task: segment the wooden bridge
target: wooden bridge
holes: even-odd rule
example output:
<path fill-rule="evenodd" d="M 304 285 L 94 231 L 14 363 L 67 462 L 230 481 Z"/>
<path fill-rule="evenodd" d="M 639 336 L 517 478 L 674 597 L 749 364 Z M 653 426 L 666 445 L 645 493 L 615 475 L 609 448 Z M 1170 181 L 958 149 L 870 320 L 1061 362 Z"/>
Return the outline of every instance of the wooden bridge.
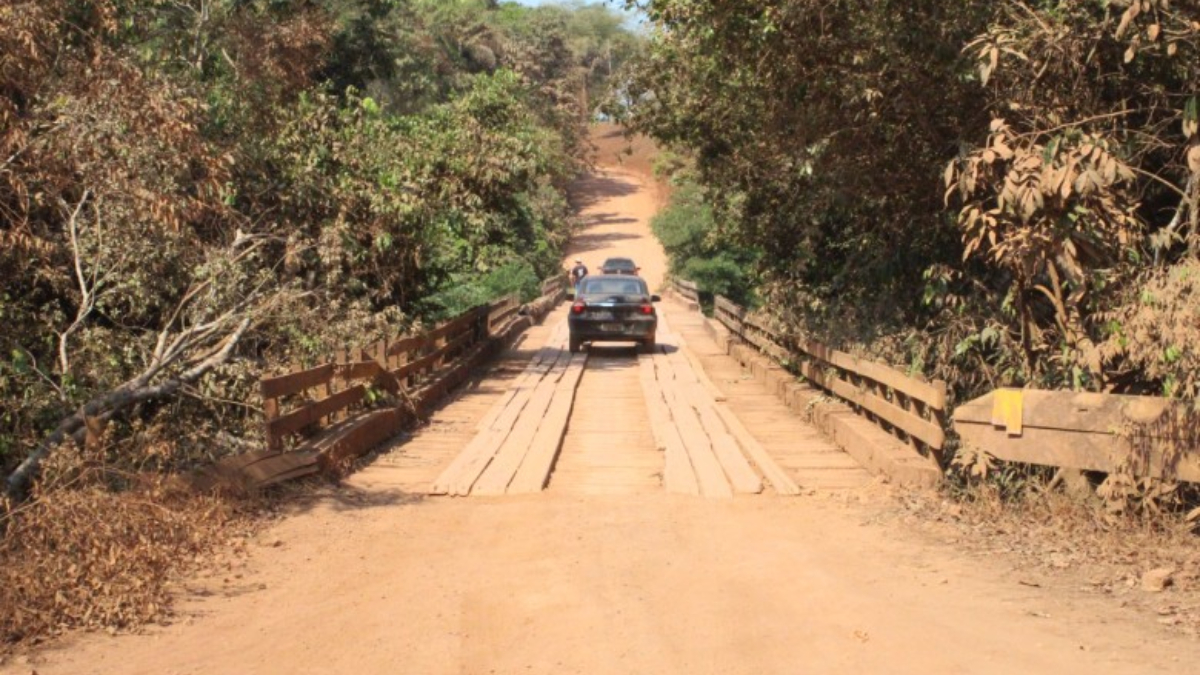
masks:
<path fill-rule="evenodd" d="M 698 288 L 677 280 L 659 310 L 658 348 L 642 355 L 633 346 L 593 345 L 580 354 L 569 353 L 564 284 L 554 278 L 543 284 L 541 297 L 525 306 L 510 297 L 476 308 L 424 332 L 336 353 L 327 361 L 262 380 L 267 449 L 223 460 L 214 473 L 256 488 L 326 470 L 337 473 L 381 445 L 363 479 L 416 494 L 465 497 L 528 494 L 548 489 L 586 494 L 658 491 L 715 498 L 764 493 L 795 495 L 807 490 L 838 490 L 861 485 L 877 474 L 894 483 L 929 486 L 941 479 L 939 461 L 947 436 L 947 387 L 813 342 L 793 339 L 724 297 L 713 297 L 713 319 L 701 314 Z M 1086 401 L 1071 393 L 1027 392 L 1029 432 L 1023 436 L 996 430 L 991 396 L 963 406 L 955 416 L 960 436 L 998 457 L 1081 470 L 1112 470 L 1130 453 L 1106 425 L 1118 412 L 1149 407 L 1159 421 L 1166 404 L 1156 399 L 1094 396 Z M 1195 455 L 1178 451 L 1180 433 L 1155 427 L 1135 469 L 1146 474 L 1196 480 Z M 1089 423 L 1061 429 L 1037 420 L 1076 418 L 1084 409 L 1093 409 Z"/>
<path fill-rule="evenodd" d="M 659 304 L 660 322 L 657 351 L 640 355 L 633 345 L 594 345 L 578 355 L 568 352 L 565 304 L 561 304 L 514 339 L 488 369 L 480 368 L 416 430 L 388 443 L 355 478 L 356 482 L 434 496 L 487 497 L 535 493 L 544 490 L 574 494 L 626 494 L 658 491 L 712 498 L 759 494 L 797 495 L 804 491 L 853 489 L 871 480 L 872 472 L 791 407 L 773 377 L 775 372 L 738 359 L 737 352 L 744 339 L 707 319 L 678 293 Z M 933 464 L 896 437 L 888 442 L 906 451 L 929 472 L 937 473 Z"/>

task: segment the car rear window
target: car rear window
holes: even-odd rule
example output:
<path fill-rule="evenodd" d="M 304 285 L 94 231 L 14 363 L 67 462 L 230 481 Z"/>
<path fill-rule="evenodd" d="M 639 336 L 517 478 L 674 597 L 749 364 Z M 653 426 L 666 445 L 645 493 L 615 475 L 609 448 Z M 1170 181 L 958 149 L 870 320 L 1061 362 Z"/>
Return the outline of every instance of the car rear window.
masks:
<path fill-rule="evenodd" d="M 646 286 L 641 280 L 635 279 L 591 279 L 584 281 L 582 293 L 594 295 L 600 294 L 617 295 L 647 295 Z"/>

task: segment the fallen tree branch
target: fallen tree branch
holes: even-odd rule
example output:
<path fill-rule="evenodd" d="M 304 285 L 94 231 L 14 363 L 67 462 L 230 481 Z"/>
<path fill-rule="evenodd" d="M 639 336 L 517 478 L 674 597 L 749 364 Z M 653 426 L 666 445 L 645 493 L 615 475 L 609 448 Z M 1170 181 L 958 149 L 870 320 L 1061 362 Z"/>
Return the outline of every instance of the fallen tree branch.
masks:
<path fill-rule="evenodd" d="M 70 368 L 68 349 L 69 337 L 82 326 L 95 307 L 96 301 L 94 282 L 90 287 L 83 266 L 83 254 L 79 239 L 78 220 L 84 206 L 91 196 L 90 190 L 85 190 L 80 200 L 67 217 L 67 223 L 73 257 L 73 267 L 80 292 L 80 300 L 74 320 L 59 336 L 58 354 L 60 372 L 64 378 L 68 376 Z M 64 212 L 68 211 L 68 205 L 60 199 L 60 205 Z"/>
<path fill-rule="evenodd" d="M 237 345 L 251 325 L 250 318 L 244 318 L 233 331 L 226 336 L 220 348 L 174 377 L 152 384 L 151 380 L 189 347 L 201 347 L 194 343 L 181 345 L 172 359 L 166 363 L 155 360 L 143 373 L 119 386 L 91 400 L 74 413 L 61 420 L 58 424 L 8 477 L 5 483 L 4 496 L 15 502 L 23 498 L 42 463 L 56 447 L 86 431 L 86 423 L 89 418 L 109 419 L 124 410 L 143 402 L 172 395 L 186 385 L 192 384 L 214 368 L 228 361 Z"/>

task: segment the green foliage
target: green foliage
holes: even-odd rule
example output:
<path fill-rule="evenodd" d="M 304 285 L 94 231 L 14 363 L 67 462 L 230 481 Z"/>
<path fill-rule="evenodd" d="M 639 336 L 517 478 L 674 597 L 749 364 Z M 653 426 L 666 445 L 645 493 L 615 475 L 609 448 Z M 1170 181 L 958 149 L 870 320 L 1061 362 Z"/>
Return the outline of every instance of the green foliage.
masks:
<path fill-rule="evenodd" d="M 15 5 L 0 23 L 0 157 L 0 320 L 16 328 L 0 335 L 0 475 L 65 415 L 142 371 L 152 361 L 159 330 L 180 330 L 232 314 L 253 322 L 234 359 L 172 406 L 145 405 L 117 435 L 123 445 L 116 455 L 140 463 L 137 448 L 157 444 L 156 430 L 131 443 L 134 429 L 152 429 L 165 417 L 194 433 L 155 446 L 158 466 L 179 466 L 231 450 L 211 443 L 217 430 L 256 439 L 255 380 L 271 364 L 312 361 L 341 346 L 362 344 L 512 291 L 530 297 L 542 277 L 556 272 L 571 222 L 564 189 L 586 162 L 584 89 L 607 81 L 590 68 L 600 51 L 630 36 L 598 7 L 531 9 L 486 2 L 429 2 L 418 0 L 215 1 L 199 13 L 189 4 L 164 0 L 51 0 Z"/>
<path fill-rule="evenodd" d="M 664 247 L 675 270 L 688 260 L 710 252 L 710 237 L 717 229 L 712 207 L 705 202 L 702 189 L 694 184 L 688 183 L 678 187 L 671 195 L 670 204 L 652 219 L 652 229 Z"/>
<path fill-rule="evenodd" d="M 447 319 L 473 307 L 481 305 L 510 294 L 518 296 L 523 302 L 532 300 L 540 294 L 541 280 L 531 265 L 523 261 L 513 261 L 481 276 L 475 275 L 450 279 L 444 288 L 429 296 L 425 302 L 429 309 L 427 314 L 436 319 Z"/>
<path fill-rule="evenodd" d="M 658 27 L 642 60 L 633 66 L 619 101 L 628 123 L 695 161 L 695 177 L 717 224 L 702 241 L 687 222 L 666 228 L 671 245 L 696 248 L 699 240 L 715 250 L 759 249 L 756 273 L 771 306 L 795 331 L 901 363 L 922 363 L 926 374 L 950 381 L 961 398 L 1007 384 L 1127 391 L 1161 391 L 1192 398 L 1200 391 L 1176 364 L 1187 361 L 1181 337 L 1149 326 L 1176 325 L 1193 314 L 1187 299 L 1149 312 L 1136 308 L 1136 288 L 1171 283 L 1165 269 L 1200 251 L 1200 124 L 1195 124 L 1195 83 L 1200 80 L 1200 28 L 1193 9 L 1165 1 L 1008 3 L 938 0 L 825 3 L 814 0 L 655 0 L 641 5 Z M 1107 344 L 1109 318 L 1142 316 L 1146 340 Z"/>
<path fill-rule="evenodd" d="M 722 244 L 712 208 L 706 201 L 703 189 L 686 178 L 686 172 L 678 174 L 683 177 L 672 193 L 669 204 L 651 221 L 652 228 L 668 255 L 671 274 L 696 282 L 705 296 L 722 295 L 742 305 L 755 305 L 754 286 L 755 280 L 751 273 L 758 255 L 755 249 Z"/>
<path fill-rule="evenodd" d="M 751 277 L 747 274 L 748 265 L 725 253 L 718 253 L 714 258 L 691 258 L 685 263 L 680 272 L 681 277 L 694 281 L 705 295 L 722 295 L 742 306 L 752 307 L 756 304 Z"/>

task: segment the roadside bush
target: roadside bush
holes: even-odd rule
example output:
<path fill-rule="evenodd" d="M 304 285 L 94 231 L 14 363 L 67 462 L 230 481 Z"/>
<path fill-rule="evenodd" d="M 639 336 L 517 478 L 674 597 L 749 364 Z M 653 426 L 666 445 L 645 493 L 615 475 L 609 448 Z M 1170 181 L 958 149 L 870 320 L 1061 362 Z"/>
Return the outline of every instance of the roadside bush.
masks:
<path fill-rule="evenodd" d="M 724 253 L 718 253 L 715 257 L 708 258 L 697 257 L 686 260 L 678 276 L 695 282 L 703 293 L 710 296 L 721 295 L 744 307 L 755 307 L 756 299 L 753 293 L 753 283 L 749 266 L 732 256 Z"/>
<path fill-rule="evenodd" d="M 444 289 L 433 294 L 425 301 L 428 306 L 427 313 L 438 320 L 448 319 L 473 307 L 485 304 L 505 295 L 514 294 L 518 296 L 521 302 L 527 302 L 537 297 L 540 293 L 540 278 L 529 263 L 522 261 L 515 261 L 500 267 L 482 276 L 476 275 L 458 280 L 454 280 Z"/>
<path fill-rule="evenodd" d="M 1200 29 L 1193 4 L 1149 0 L 1115 3 L 1068 0 L 1053 3 L 925 2 L 821 3 L 813 0 L 657 0 L 645 9 L 657 28 L 643 59 L 635 63 L 623 100 L 632 127 L 693 160 L 695 181 L 703 187 L 703 204 L 686 204 L 693 214 L 715 213 L 716 227 L 699 227 L 692 219 L 663 228 L 678 270 L 700 248 L 761 250 L 754 272 L 780 321 L 793 330 L 949 381 L 960 401 L 1002 385 L 1197 396 L 1181 327 L 1192 316 L 1190 292 L 1173 267 L 1200 254 Z M 1141 299 L 1146 286 L 1155 288 L 1153 302 Z"/>
<path fill-rule="evenodd" d="M 711 301 L 712 296 L 720 294 L 744 306 L 752 306 L 755 301 L 754 288 L 757 281 L 753 273 L 758 255 L 756 250 L 723 243 L 711 205 L 707 203 L 703 189 L 688 178 L 687 164 L 678 159 L 661 166 L 674 166 L 672 182 L 678 187 L 671 193 L 669 204 L 652 219 L 651 226 L 669 256 L 669 273 L 696 283 L 707 301 Z"/>
<path fill-rule="evenodd" d="M 577 22 L 571 10 L 416 0 L 244 0 L 195 4 L 155 0 L 19 0 L 0 4 L 0 324 L 0 474 L 12 499 L 2 514 L 0 640 L 27 638 L 77 625 L 121 627 L 161 615 L 172 560 L 183 559 L 221 526 L 220 508 L 140 475 L 176 472 L 258 446 L 261 430 L 257 380 L 277 364 L 310 363 L 343 346 L 359 346 L 506 292 L 534 293 L 538 278 L 554 270 L 570 227 L 564 187 L 584 165 L 581 89 L 603 87 L 611 77 L 608 45 L 633 38 L 594 6 Z M 106 418 L 114 442 L 83 479 L 28 481 L 84 435 L 85 420 Z"/>

